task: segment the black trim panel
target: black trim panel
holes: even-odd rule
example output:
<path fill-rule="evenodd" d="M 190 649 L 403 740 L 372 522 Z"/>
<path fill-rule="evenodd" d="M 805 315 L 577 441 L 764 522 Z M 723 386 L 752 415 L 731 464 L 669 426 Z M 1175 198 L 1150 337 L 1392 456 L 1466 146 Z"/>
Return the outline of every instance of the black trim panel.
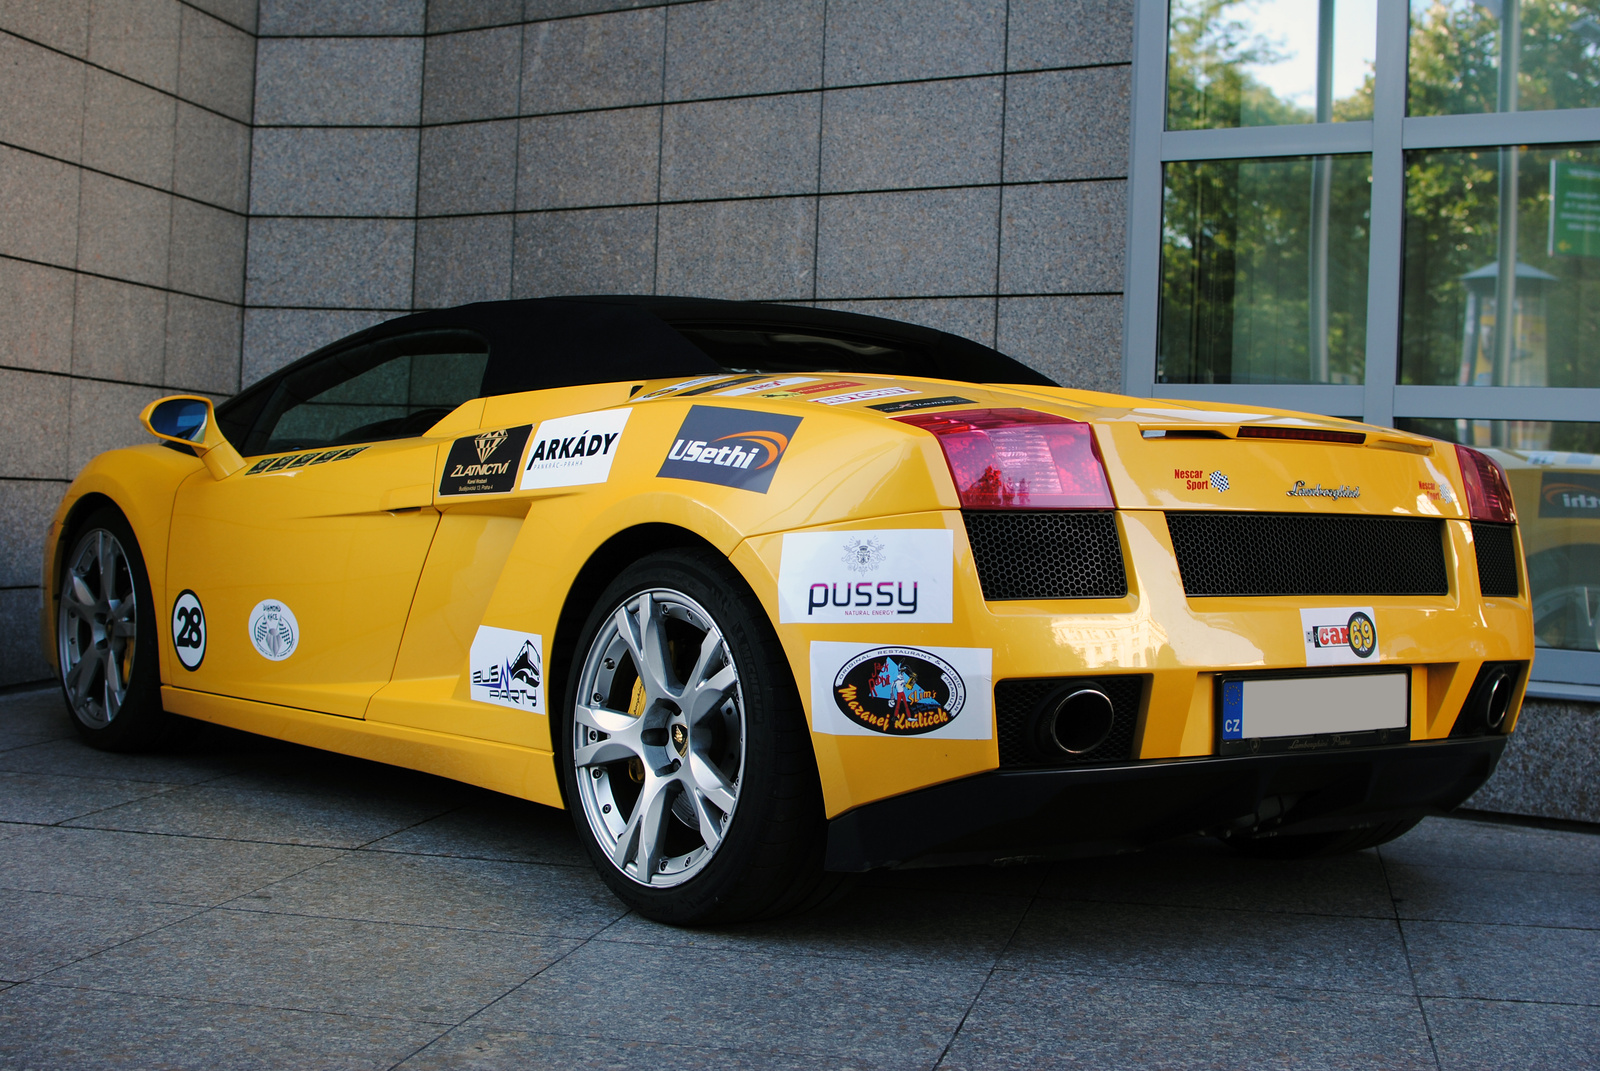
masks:
<path fill-rule="evenodd" d="M 826 860 L 828 870 L 854 872 L 918 861 L 930 864 L 978 863 L 1010 858 L 1043 858 L 1127 848 L 1194 832 L 1273 830 L 1294 833 L 1342 829 L 1450 810 L 1468 798 L 1492 775 L 1507 738 L 1497 736 L 1312 753 L 1150 761 L 1112 766 L 990 772 L 869 804 L 830 821 Z"/>

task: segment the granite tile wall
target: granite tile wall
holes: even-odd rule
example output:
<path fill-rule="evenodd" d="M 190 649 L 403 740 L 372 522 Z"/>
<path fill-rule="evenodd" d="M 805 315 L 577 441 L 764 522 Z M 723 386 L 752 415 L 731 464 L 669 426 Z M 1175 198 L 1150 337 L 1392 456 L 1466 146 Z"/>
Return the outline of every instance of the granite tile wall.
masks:
<path fill-rule="evenodd" d="M 145 401 L 178 390 L 224 397 L 240 387 L 243 290 L 256 46 L 256 0 L 0 0 L 0 687 L 48 676 L 39 647 L 40 569 L 44 531 L 69 479 L 97 452 L 146 439 L 135 418 Z"/>
<path fill-rule="evenodd" d="M 347 327 L 407 310 L 483 299 L 601 291 L 692 294 L 828 304 L 935 322 L 1016 354 L 1077 386 L 1115 389 L 1118 381 L 1133 0 L 338 0 L 261 0 L 254 120 L 243 364 L 247 378 L 275 368 Z"/>

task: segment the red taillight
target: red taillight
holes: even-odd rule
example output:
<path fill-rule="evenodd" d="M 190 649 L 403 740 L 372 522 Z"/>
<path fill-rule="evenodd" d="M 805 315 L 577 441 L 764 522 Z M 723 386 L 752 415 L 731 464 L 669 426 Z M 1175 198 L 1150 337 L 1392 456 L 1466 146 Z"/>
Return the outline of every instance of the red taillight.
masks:
<path fill-rule="evenodd" d="M 1514 523 L 1516 519 L 1512 498 L 1506 477 L 1499 465 L 1485 454 L 1468 447 L 1455 445 L 1464 483 L 1469 517 L 1474 520 Z"/>
<path fill-rule="evenodd" d="M 984 409 L 903 416 L 895 419 L 931 432 L 939 439 L 964 509 L 1111 509 L 1115 505 L 1090 425 L 1081 422 L 1025 409 Z"/>

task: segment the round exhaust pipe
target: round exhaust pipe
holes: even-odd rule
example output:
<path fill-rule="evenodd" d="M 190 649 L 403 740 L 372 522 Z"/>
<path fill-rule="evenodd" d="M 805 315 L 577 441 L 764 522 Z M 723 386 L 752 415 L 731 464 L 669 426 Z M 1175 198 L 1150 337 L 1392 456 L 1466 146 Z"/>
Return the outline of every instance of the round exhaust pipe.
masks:
<path fill-rule="evenodd" d="M 1041 719 L 1042 736 L 1057 749 L 1070 755 L 1080 755 L 1092 751 L 1107 739 L 1114 725 L 1114 710 L 1112 702 L 1104 692 L 1094 688 L 1082 688 L 1069 694 Z"/>
<path fill-rule="evenodd" d="M 1500 730 L 1508 713 L 1514 691 L 1512 674 L 1502 669 L 1493 674 L 1487 682 L 1483 704 L 1483 713 L 1484 723 L 1490 731 Z"/>

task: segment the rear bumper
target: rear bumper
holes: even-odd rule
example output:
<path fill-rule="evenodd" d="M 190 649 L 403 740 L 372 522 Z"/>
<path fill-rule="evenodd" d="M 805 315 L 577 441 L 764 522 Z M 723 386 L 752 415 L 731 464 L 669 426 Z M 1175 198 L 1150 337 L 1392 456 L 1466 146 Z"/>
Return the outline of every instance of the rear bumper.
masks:
<path fill-rule="evenodd" d="M 1001 859 L 1044 858 L 1113 851 L 1194 832 L 1273 830 L 1294 833 L 1342 829 L 1450 810 L 1465 800 L 1491 776 L 1507 741 L 1502 735 L 1333 751 L 1154 761 L 1098 767 L 990 772 L 865 805 L 830 821 L 825 864 L 829 870 L 852 872 L 916 862 L 926 865 L 990 862 Z"/>

